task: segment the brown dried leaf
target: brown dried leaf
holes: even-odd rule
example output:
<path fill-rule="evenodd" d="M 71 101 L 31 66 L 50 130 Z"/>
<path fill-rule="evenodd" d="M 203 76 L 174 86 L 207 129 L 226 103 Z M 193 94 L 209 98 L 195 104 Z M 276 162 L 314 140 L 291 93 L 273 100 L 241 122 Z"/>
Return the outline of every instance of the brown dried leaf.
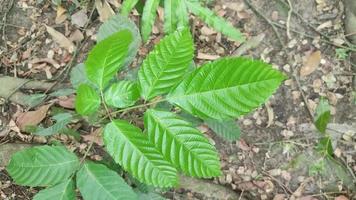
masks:
<path fill-rule="evenodd" d="M 349 200 L 349 198 L 345 197 L 347 196 L 341 195 L 337 197 L 335 197 L 335 200 Z"/>
<path fill-rule="evenodd" d="M 58 99 L 58 103 L 61 107 L 70 109 L 74 109 L 75 108 L 74 104 L 75 100 L 75 97 L 73 96 L 69 96 L 71 97 L 59 97 Z"/>
<path fill-rule="evenodd" d="M 82 32 L 78 29 L 76 30 L 70 35 L 69 40 L 70 40 L 74 42 L 79 42 L 83 40 L 84 38 L 84 36 Z"/>
<path fill-rule="evenodd" d="M 26 113 L 21 113 L 17 119 L 16 118 L 16 123 L 21 130 L 23 131 L 28 126 L 35 126 L 39 124 L 46 116 L 46 114 L 48 110 L 52 104 L 48 104 L 48 105 L 41 106 L 41 107 L 34 111 L 24 112 Z"/>
<path fill-rule="evenodd" d="M 214 60 L 220 58 L 220 56 L 218 55 L 212 55 L 199 52 L 198 53 L 197 58 L 203 60 Z"/>
<path fill-rule="evenodd" d="M 82 135 L 82 136 L 84 140 L 84 141 L 89 142 L 93 142 L 99 145 L 99 146 L 103 146 L 104 145 L 103 142 L 101 135 L 102 131 L 102 128 L 99 128 L 95 130 L 88 135 Z"/>
<path fill-rule="evenodd" d="M 84 10 L 81 10 L 77 12 L 71 16 L 71 20 L 72 24 L 76 25 L 80 27 L 84 27 L 85 25 L 88 21 L 88 17 L 86 13 L 86 10 L 82 9 Z"/>
<path fill-rule="evenodd" d="M 300 76 L 302 76 L 303 77 L 308 75 L 315 71 L 320 63 L 321 59 L 321 53 L 320 51 L 316 51 L 309 55 L 309 56 L 306 61 L 304 65 L 301 69 L 300 72 Z"/>
<path fill-rule="evenodd" d="M 103 2 L 100 0 L 95 0 L 95 5 L 97 10 L 99 14 L 99 18 L 101 22 L 103 22 L 107 20 L 113 16 L 115 15 L 115 13 L 110 6 L 106 0 L 103 1 Z"/>
<path fill-rule="evenodd" d="M 61 33 L 57 31 L 53 28 L 48 26 L 46 26 L 47 32 L 52 36 L 53 40 L 57 43 L 62 47 L 66 49 L 71 53 L 75 50 L 75 46 L 73 42 L 72 42 L 66 37 Z"/>
<path fill-rule="evenodd" d="M 56 24 L 60 24 L 64 22 L 67 18 L 66 14 L 64 13 L 66 13 L 66 9 L 60 6 L 57 7 L 57 12 L 56 16 L 55 21 Z"/>

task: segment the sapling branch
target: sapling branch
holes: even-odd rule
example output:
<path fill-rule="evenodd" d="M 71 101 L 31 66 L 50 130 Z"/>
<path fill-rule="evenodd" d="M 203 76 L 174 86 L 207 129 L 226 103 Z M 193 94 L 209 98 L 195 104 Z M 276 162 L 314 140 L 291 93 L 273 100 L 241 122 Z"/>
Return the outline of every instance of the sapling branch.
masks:
<path fill-rule="evenodd" d="M 112 121 L 111 117 L 116 115 L 116 114 L 125 112 L 130 111 L 135 109 L 144 108 L 148 107 L 148 106 L 156 104 L 162 102 L 167 101 L 167 99 L 157 99 L 159 100 L 152 101 L 147 103 L 141 104 L 134 106 L 133 106 L 126 108 L 111 112 L 111 114 L 107 109 L 107 114 L 102 118 L 99 120 L 99 124 L 100 123 L 107 118 L 110 118 L 111 122 Z M 104 101 L 104 106 L 106 110 L 107 108 Z"/>

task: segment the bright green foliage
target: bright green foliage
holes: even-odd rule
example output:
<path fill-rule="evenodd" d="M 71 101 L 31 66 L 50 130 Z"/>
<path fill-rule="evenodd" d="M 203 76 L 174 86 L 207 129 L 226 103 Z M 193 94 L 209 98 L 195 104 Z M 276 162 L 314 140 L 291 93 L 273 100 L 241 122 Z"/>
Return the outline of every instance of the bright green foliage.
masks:
<path fill-rule="evenodd" d="M 187 0 L 186 4 L 188 8 L 192 13 L 200 18 L 207 24 L 211 27 L 220 32 L 235 40 L 239 42 L 243 42 L 245 39 L 244 37 L 239 30 L 236 29 L 223 18 L 218 16 L 213 12 L 209 9 L 202 6 L 197 2 L 191 2 Z"/>
<path fill-rule="evenodd" d="M 184 27 L 188 27 L 189 25 L 189 15 L 187 7 L 185 1 L 187 0 L 177 0 L 177 8 L 175 13 L 178 20 L 177 25 L 177 29 L 180 29 Z"/>
<path fill-rule="evenodd" d="M 131 32 L 127 30 L 124 30 L 113 34 L 97 44 L 90 52 L 88 57 L 85 63 L 86 68 L 86 72 L 88 79 L 94 83 L 102 90 L 107 86 L 110 80 L 114 78 L 114 77 L 117 72 L 123 65 L 122 65 L 128 52 L 129 46 L 132 40 L 132 36 Z"/>
<path fill-rule="evenodd" d="M 146 0 L 145 6 L 143 10 L 141 26 L 141 30 L 143 41 L 147 41 L 152 31 L 153 25 L 155 21 L 157 13 L 156 12 L 157 9 L 159 5 L 160 0 Z"/>
<path fill-rule="evenodd" d="M 218 156 L 216 150 L 203 135 L 199 130 L 193 128 L 191 124 L 181 119 L 173 113 L 150 109 L 145 112 L 145 126 L 147 130 L 150 142 L 154 144 L 167 159 L 179 169 L 182 170 L 185 174 L 198 177 L 208 178 L 218 176 L 221 174 Z"/>
<path fill-rule="evenodd" d="M 32 134 L 38 135 L 45 136 L 53 135 L 59 133 L 65 129 L 66 129 L 66 125 L 73 119 L 72 115 L 68 113 L 61 113 L 52 117 L 56 122 L 55 124 L 49 127 L 44 129 L 36 130 L 37 131 Z"/>
<path fill-rule="evenodd" d="M 77 175 L 77 185 L 82 195 L 85 200 L 96 200 L 100 199 L 111 200 L 125 199 L 126 200 L 133 200 L 137 199 L 137 195 L 133 191 L 117 173 L 111 170 L 104 165 L 100 164 L 96 164 L 91 162 L 86 162 L 78 172 Z"/>
<path fill-rule="evenodd" d="M 204 65 L 197 69 L 189 76 L 184 79 L 172 92 L 168 94 L 168 101 L 177 105 L 188 112 L 201 118 L 224 119 L 235 118 L 247 113 L 261 105 L 278 87 L 286 77 L 279 72 L 271 68 L 271 66 L 262 62 L 243 58 L 224 58 Z"/>
<path fill-rule="evenodd" d="M 111 85 L 105 93 L 105 100 L 108 105 L 118 108 L 123 108 L 128 107 L 134 105 L 137 100 L 138 100 L 140 96 L 137 84 L 131 81 L 121 81 Z"/>
<path fill-rule="evenodd" d="M 173 0 L 164 0 L 164 29 L 165 33 L 171 33 L 177 30 L 177 20 L 176 15 L 177 5 L 177 1 Z"/>
<path fill-rule="evenodd" d="M 222 121 L 218 120 L 206 119 L 205 121 L 207 124 L 209 128 L 210 128 L 217 134 L 223 138 L 230 141 L 234 141 L 239 139 L 240 135 L 240 128 L 236 122 L 234 121 L 236 120 L 226 120 Z"/>
<path fill-rule="evenodd" d="M 45 186 L 54 185 L 61 182 L 65 181 L 75 170 L 78 166 L 79 162 L 77 158 L 73 153 L 68 151 L 65 147 L 59 146 L 40 146 L 26 149 L 18 152 L 13 155 L 8 166 L 7 165 L 7 170 L 16 183 L 21 185 L 32 186 Z"/>
<path fill-rule="evenodd" d="M 117 14 L 111 18 L 101 25 L 98 32 L 97 37 L 98 42 L 99 42 L 118 32 L 125 30 L 126 30 L 130 31 L 133 37 L 132 38 L 132 42 L 130 43 L 127 55 L 123 62 L 123 67 L 127 67 L 132 61 L 135 57 L 141 44 L 141 36 L 139 30 L 135 24 L 135 23 L 131 21 L 128 17 Z M 130 1 L 126 1 L 124 2 L 128 2 Z"/>
<path fill-rule="evenodd" d="M 331 110 L 330 112 L 330 107 L 327 100 L 323 98 L 321 98 L 316 110 L 316 115 L 314 119 L 314 123 L 316 127 L 321 133 L 325 133 L 327 126 L 330 120 Z"/>
<path fill-rule="evenodd" d="M 100 97 L 95 90 L 91 86 L 84 84 L 83 84 L 79 86 L 77 90 L 77 95 L 75 101 L 75 108 L 78 113 L 82 115 L 89 115 L 97 111 L 100 105 L 101 101 Z"/>
<path fill-rule="evenodd" d="M 321 139 L 318 144 L 316 148 L 321 155 L 323 156 L 327 156 L 331 157 L 333 155 L 333 151 L 332 142 L 330 137 L 325 137 Z"/>
<path fill-rule="evenodd" d="M 135 6 L 139 0 L 126 0 L 124 1 L 123 2 L 121 8 L 121 14 L 124 16 L 128 16 L 131 11 Z"/>
<path fill-rule="evenodd" d="M 126 170 L 139 180 L 147 184 L 162 187 L 171 187 L 177 185 L 177 180 L 176 169 L 171 166 L 169 162 L 166 161 L 162 155 L 141 131 L 141 130 L 125 121 L 119 120 L 114 120 L 114 121 L 106 125 L 104 132 L 104 141 L 107 151 L 114 159 L 117 162 Z"/>
<path fill-rule="evenodd" d="M 72 178 L 61 183 L 48 188 L 40 191 L 39 193 L 34 196 L 33 200 L 74 200 L 76 199 L 75 190 L 75 186 Z"/>
<path fill-rule="evenodd" d="M 194 51 L 194 47 L 189 30 L 180 28 L 181 24 L 187 23 L 183 16 L 170 20 L 171 26 L 180 29 L 164 38 L 145 59 L 138 73 L 137 79 L 129 81 L 112 81 L 125 62 L 129 65 L 132 59 L 127 57 L 134 34 L 132 30 L 122 30 L 115 20 L 120 19 L 114 17 L 111 22 L 100 29 L 109 31 L 100 35 L 102 39 L 90 53 L 87 60 L 81 69 L 72 74 L 80 74 L 80 80 L 74 83 L 78 85 L 75 106 L 77 112 L 82 115 L 98 116 L 94 123 L 105 126 L 103 136 L 106 150 L 120 166 L 139 182 L 158 187 L 175 187 L 178 183 L 177 171 L 196 177 L 209 178 L 221 175 L 218 153 L 215 148 L 203 134 L 190 123 L 173 113 L 156 110 L 159 106 L 178 111 L 177 106 L 191 115 L 204 119 L 219 133 L 233 139 L 238 138 L 238 133 L 234 131 L 233 119 L 249 112 L 261 105 L 277 88 L 285 77 L 266 63 L 245 58 L 223 58 L 192 70 L 188 69 L 192 62 Z M 53 190 L 53 194 L 66 188 L 72 188 L 71 183 L 66 186 L 61 184 L 74 176 L 77 180 L 77 185 L 84 199 L 128 199 L 137 197 L 118 175 L 104 166 L 91 163 L 79 162 L 77 157 L 63 147 L 54 147 L 44 146 L 24 150 L 14 155 L 8 167 L 9 173 L 18 184 L 33 186 L 50 186 L 41 193 L 44 194 Z M 114 119 L 123 113 L 133 117 L 132 121 L 139 124 L 136 117 L 141 117 L 140 113 L 129 113 L 129 111 L 148 108 L 148 106 L 157 108 L 148 109 L 144 116 L 145 132 L 126 121 Z M 40 135 L 51 135 L 71 121 L 68 115 L 55 115 L 56 125 L 43 130 Z M 148 12 L 156 9 L 159 1 L 148 1 L 146 5 L 151 5 L 144 12 L 146 23 L 156 16 Z M 180 9 L 186 9 L 186 0 L 164 2 L 177 7 L 174 15 L 172 6 L 170 15 L 180 16 L 178 13 Z M 98 109 L 103 103 L 122 110 L 105 109 L 105 113 Z M 135 105 L 140 95 L 146 100 L 143 104 Z M 218 124 L 227 119 L 228 124 Z M 105 125 L 104 122 L 108 120 L 112 121 Z M 163 96 L 152 101 L 156 96 Z M 145 36 L 149 35 L 146 28 Z M 114 34 L 116 29 L 121 30 Z"/>
<path fill-rule="evenodd" d="M 158 95 L 167 93 L 176 85 L 182 80 L 193 58 L 194 49 L 193 44 L 192 38 L 188 29 L 186 29 L 180 32 L 176 32 L 168 36 L 161 40 L 159 44 L 155 46 L 154 50 L 151 52 L 149 54 L 143 62 L 138 74 L 141 90 L 141 95 L 144 99 L 148 100 Z"/>
<path fill-rule="evenodd" d="M 201 2 L 194 0 L 163 0 L 164 12 L 164 29 L 165 33 L 172 33 L 176 30 L 182 29 L 184 27 L 188 27 L 189 21 L 189 15 L 188 10 L 196 16 L 201 19 L 207 24 L 214 29 L 239 42 L 243 42 L 245 39 L 241 32 L 223 18 L 218 16 L 212 11 L 208 8 L 201 5 Z M 160 0 L 146 0 L 144 5 L 142 17 L 141 22 L 141 29 L 143 40 L 147 41 L 152 30 Z M 138 2 L 138 0 L 124 0 L 121 9 L 121 14 L 125 16 L 129 16 L 128 15 Z"/>

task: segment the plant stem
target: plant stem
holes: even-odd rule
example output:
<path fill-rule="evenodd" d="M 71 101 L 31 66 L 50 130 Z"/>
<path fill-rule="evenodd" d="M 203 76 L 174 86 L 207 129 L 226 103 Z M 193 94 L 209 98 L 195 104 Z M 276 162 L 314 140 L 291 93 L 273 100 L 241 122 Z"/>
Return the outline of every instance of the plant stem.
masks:
<path fill-rule="evenodd" d="M 109 117 L 112 122 L 112 118 L 111 117 L 116 114 L 140 108 L 142 108 L 152 105 L 162 102 L 166 101 L 168 99 L 160 99 L 155 101 L 154 101 L 138 105 L 126 108 L 112 112 L 111 113 L 107 111 L 107 115 L 100 119 L 99 122 L 99 123 L 103 121 L 105 119 Z M 104 107 L 106 107 L 105 104 L 104 102 Z"/>
<path fill-rule="evenodd" d="M 101 99 L 104 107 L 107 114 L 106 117 L 107 115 L 112 122 L 112 118 L 111 113 L 110 113 L 105 101 L 103 92 L 101 91 L 100 90 Z"/>

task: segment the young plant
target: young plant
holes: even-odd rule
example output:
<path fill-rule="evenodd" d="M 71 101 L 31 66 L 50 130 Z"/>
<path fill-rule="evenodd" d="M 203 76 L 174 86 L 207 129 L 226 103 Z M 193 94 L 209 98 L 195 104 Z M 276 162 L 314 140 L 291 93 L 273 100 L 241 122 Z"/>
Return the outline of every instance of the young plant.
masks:
<path fill-rule="evenodd" d="M 135 79 L 127 80 L 117 80 L 116 74 L 131 62 L 137 50 L 135 46 L 135 30 L 129 28 L 105 29 L 111 26 L 116 26 L 109 22 L 98 30 L 110 30 L 112 34 L 106 34 L 90 52 L 86 61 L 73 70 L 72 75 L 86 77 L 73 77 L 77 94 L 75 104 L 76 112 L 83 116 L 98 115 L 101 119 L 94 122 L 104 127 L 103 138 L 106 150 L 119 165 L 134 178 L 145 184 L 163 188 L 173 187 L 179 184 L 178 173 L 199 178 L 209 178 L 221 175 L 219 156 L 215 148 L 204 135 L 189 122 L 179 115 L 180 110 L 203 120 L 218 130 L 222 130 L 228 135 L 232 130 L 221 125 L 225 122 L 233 125 L 233 120 L 255 109 L 265 102 L 286 77 L 267 63 L 245 58 L 225 57 L 192 69 L 194 51 L 193 39 L 188 28 L 177 31 L 163 38 L 146 57 L 142 63 Z M 7 170 L 16 183 L 29 186 L 49 186 L 37 194 L 35 199 L 43 199 L 51 193 L 54 199 L 74 199 L 74 189 L 76 184 L 84 199 L 137 199 L 136 195 L 119 175 L 104 165 L 92 163 L 83 159 L 79 161 L 75 154 L 60 146 L 43 146 L 26 149 L 15 154 L 11 160 Z M 123 119 L 117 114 L 128 113 L 137 109 L 144 110 L 143 119 L 144 130 Z M 168 109 L 160 109 L 164 103 L 169 103 Z"/>
<path fill-rule="evenodd" d="M 189 12 L 193 13 L 196 16 L 205 22 L 209 26 L 217 31 L 222 33 L 230 38 L 242 43 L 245 39 L 239 30 L 234 27 L 228 22 L 223 18 L 218 16 L 212 11 L 210 9 L 203 6 L 201 4 L 198 0 L 147 0 L 144 5 L 142 14 L 141 23 L 141 30 L 142 36 L 144 41 L 147 41 L 151 33 L 153 25 L 155 21 L 156 17 L 156 13 L 160 3 L 163 3 L 164 9 L 164 30 L 167 34 L 171 33 L 180 28 L 185 27 L 189 24 Z M 121 15 L 127 16 L 131 11 L 139 2 L 139 0 L 124 0 L 121 9 Z"/>

